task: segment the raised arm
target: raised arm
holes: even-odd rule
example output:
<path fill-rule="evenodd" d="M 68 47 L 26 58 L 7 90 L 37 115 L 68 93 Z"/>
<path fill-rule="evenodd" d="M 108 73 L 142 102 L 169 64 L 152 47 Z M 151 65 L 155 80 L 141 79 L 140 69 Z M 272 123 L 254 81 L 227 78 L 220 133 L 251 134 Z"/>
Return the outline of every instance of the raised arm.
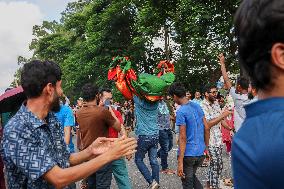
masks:
<path fill-rule="evenodd" d="M 221 67 L 222 77 L 223 75 L 225 86 L 228 90 L 229 89 L 232 87 L 232 84 L 228 76 L 225 63 L 225 58 L 222 52 L 219 56 L 218 56 Z"/>

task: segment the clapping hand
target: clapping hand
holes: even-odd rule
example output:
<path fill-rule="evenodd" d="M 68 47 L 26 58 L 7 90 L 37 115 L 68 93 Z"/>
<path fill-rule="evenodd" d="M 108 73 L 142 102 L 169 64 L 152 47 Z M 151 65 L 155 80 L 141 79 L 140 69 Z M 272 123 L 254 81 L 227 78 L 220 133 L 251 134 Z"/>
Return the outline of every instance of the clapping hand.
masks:
<path fill-rule="evenodd" d="M 92 154 L 92 155 L 96 156 L 100 155 L 104 153 L 110 149 L 115 140 L 118 140 L 114 138 L 112 138 L 100 137 L 96 139 L 89 147 Z"/>
<path fill-rule="evenodd" d="M 111 144 L 111 148 L 106 152 L 111 159 L 114 160 L 118 159 L 122 157 L 128 157 L 133 155 L 136 151 L 137 144 L 137 140 L 134 138 L 128 138 L 124 136 L 123 137 L 116 139 Z"/>

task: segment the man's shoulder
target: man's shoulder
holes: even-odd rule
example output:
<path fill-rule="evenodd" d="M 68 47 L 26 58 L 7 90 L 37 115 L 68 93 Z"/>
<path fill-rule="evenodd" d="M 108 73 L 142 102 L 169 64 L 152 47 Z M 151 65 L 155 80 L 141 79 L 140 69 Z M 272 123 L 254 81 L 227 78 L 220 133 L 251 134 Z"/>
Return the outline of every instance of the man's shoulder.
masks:
<path fill-rule="evenodd" d="M 21 128 L 26 126 L 28 123 L 27 116 L 26 116 L 20 112 L 17 112 L 7 123 L 4 128 L 5 128 L 4 131 L 8 131 L 21 129 Z"/>
<path fill-rule="evenodd" d="M 7 142 L 9 143 L 14 142 L 18 142 L 23 139 L 26 138 L 26 139 L 31 137 L 33 134 L 34 129 L 28 119 L 27 119 L 16 114 L 15 116 L 11 118 L 7 124 L 5 126 L 3 134 L 3 143 Z"/>
<path fill-rule="evenodd" d="M 70 106 L 66 105 L 62 105 L 62 110 L 65 112 L 70 113 L 68 112 L 73 112 L 73 111 Z"/>
<path fill-rule="evenodd" d="M 191 112 L 192 108 L 192 107 L 187 104 L 188 105 L 181 105 L 179 109 L 177 110 L 177 114 L 180 114 L 178 113 L 182 114 Z"/>
<path fill-rule="evenodd" d="M 89 106 L 87 107 L 83 107 L 79 109 L 76 113 L 78 114 L 76 115 L 84 114 L 88 114 L 99 113 L 104 112 L 105 109 L 103 107 L 93 106 Z"/>

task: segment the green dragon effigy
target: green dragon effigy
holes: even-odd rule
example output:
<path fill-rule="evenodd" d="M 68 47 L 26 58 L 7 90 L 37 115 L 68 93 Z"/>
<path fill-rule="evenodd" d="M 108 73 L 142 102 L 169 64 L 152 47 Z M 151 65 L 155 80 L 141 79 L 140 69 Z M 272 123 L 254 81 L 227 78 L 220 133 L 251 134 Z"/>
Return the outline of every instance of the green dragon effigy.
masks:
<path fill-rule="evenodd" d="M 174 71 L 174 65 L 170 62 L 166 60 L 161 60 L 157 67 L 158 71 L 158 75 L 153 75 L 145 73 L 138 74 L 138 78 L 136 73 L 132 67 L 132 63 L 128 57 L 122 57 L 118 56 L 113 59 L 110 68 L 108 72 L 108 80 L 112 80 L 116 82 L 116 86 L 126 99 L 132 99 L 134 95 L 144 98 L 150 101 L 156 101 L 161 99 L 168 87 L 170 85 L 174 82 L 175 78 Z"/>

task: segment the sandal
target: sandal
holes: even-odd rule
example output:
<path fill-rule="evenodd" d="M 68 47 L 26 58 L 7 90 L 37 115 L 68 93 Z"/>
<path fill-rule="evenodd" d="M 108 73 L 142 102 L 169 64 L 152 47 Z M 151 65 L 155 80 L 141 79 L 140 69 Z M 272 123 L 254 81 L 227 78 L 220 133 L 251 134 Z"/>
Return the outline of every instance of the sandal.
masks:
<path fill-rule="evenodd" d="M 176 174 L 176 171 L 168 169 L 164 170 L 161 170 L 161 174 L 162 173 L 170 175 Z"/>
<path fill-rule="evenodd" d="M 230 177 L 230 179 L 223 179 L 224 185 L 227 186 L 233 187 L 233 181 Z"/>

